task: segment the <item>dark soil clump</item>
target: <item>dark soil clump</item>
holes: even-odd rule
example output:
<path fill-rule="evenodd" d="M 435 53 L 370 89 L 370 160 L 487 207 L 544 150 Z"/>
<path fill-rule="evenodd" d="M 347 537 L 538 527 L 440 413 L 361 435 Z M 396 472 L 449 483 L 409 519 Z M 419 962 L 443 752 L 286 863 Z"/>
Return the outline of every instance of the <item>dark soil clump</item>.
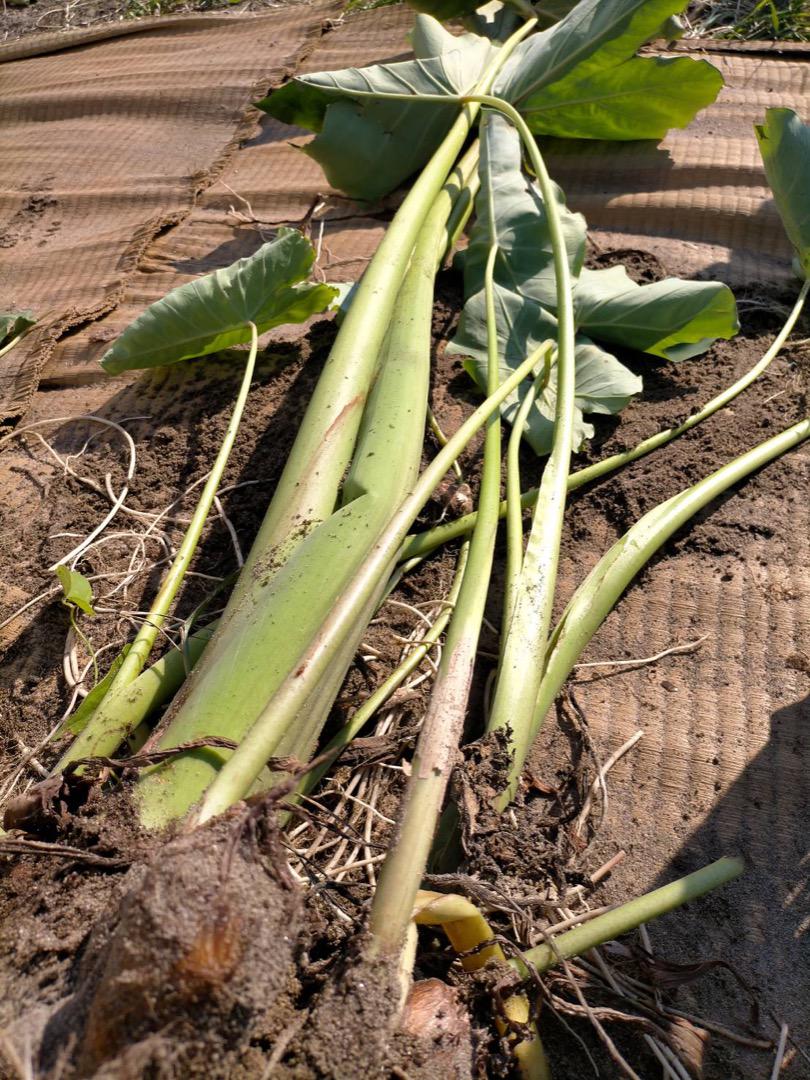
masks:
<path fill-rule="evenodd" d="M 18 942 L 25 937 L 25 915 L 38 926 L 40 935 L 47 925 L 61 937 L 61 953 L 66 963 L 57 980 L 52 967 L 49 975 L 62 994 L 43 1002 L 42 944 L 30 943 L 27 966 L 40 968 L 35 993 L 19 1001 L 8 1030 L 15 1043 L 37 1028 L 38 1068 L 44 1075 L 76 1076 L 227 1076 L 286 984 L 296 942 L 301 909 L 300 892 L 273 861 L 275 851 L 242 834 L 238 817 L 232 817 L 150 849 L 149 855 L 139 859 L 133 847 L 133 864 L 124 877 L 86 873 L 55 906 L 39 884 L 40 904 L 29 914 L 25 889 L 17 889 L 18 904 L 8 904 L 6 925 L 16 925 Z M 19 946 L 8 958 L 19 969 L 23 958 Z M 49 891 L 58 892 L 62 883 L 56 872 Z M 25 859 L 15 868 L 18 877 L 29 860 Z M 70 935 L 58 922 L 69 923 Z"/>

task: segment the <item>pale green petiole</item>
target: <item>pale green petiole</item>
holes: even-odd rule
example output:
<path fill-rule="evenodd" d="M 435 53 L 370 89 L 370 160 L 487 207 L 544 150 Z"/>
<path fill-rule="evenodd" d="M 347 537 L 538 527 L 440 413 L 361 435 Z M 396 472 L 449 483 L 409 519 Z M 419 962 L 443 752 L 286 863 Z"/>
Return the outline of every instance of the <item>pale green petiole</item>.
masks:
<path fill-rule="evenodd" d="M 324 748 L 323 754 L 330 754 L 321 764 L 307 772 L 297 790 L 303 794 L 313 790 L 328 771 L 334 761 L 348 744 L 355 739 L 362 729 L 383 706 L 395 691 L 413 671 L 417 669 L 431 649 L 440 639 L 455 607 L 468 559 L 469 543 L 465 542 L 460 549 L 456 571 L 450 591 L 447 596 L 442 610 L 419 642 L 412 647 L 405 658 L 396 668 L 364 702 Z"/>
<path fill-rule="evenodd" d="M 205 794 L 200 809 L 193 819 L 195 824 L 200 824 L 222 812 L 245 795 L 273 751 L 277 731 L 287 729 L 304 704 L 311 685 L 316 683 L 329 665 L 335 645 L 356 622 L 358 612 L 367 601 L 380 578 L 393 563 L 409 527 L 455 459 L 475 433 L 536 365 L 537 357 L 533 354 L 463 424 L 425 470 L 357 571 L 356 576 L 341 593 L 313 641 L 273 697 L 272 702 L 259 716 L 239 746 L 223 765 Z"/>
<path fill-rule="evenodd" d="M 502 810 L 513 798 L 529 748 L 541 729 L 547 713 L 586 646 L 628 586 L 657 550 L 680 528 L 698 512 L 732 486 L 810 437 L 810 419 L 805 419 L 750 450 L 644 515 L 603 557 L 574 593 L 550 639 L 546 661 L 530 727 L 517 745 L 520 749 L 511 766 L 508 786 L 496 803 Z"/>
<path fill-rule="evenodd" d="M 369 619 L 382 598 L 392 566 L 382 569 L 371 593 L 355 598 L 359 605 L 343 639 L 332 638 L 330 664 L 315 677 L 296 680 L 299 691 L 310 690 L 293 716 L 275 708 L 274 696 L 300 665 L 300 658 L 317 638 L 335 604 L 350 584 L 419 475 L 429 388 L 434 278 L 447 242 L 447 222 L 454 201 L 469 176 L 467 155 L 454 170 L 427 215 L 410 260 L 381 355 L 379 369 L 366 403 L 349 470 L 343 482 L 339 507 L 324 521 L 315 525 L 280 564 L 268 553 L 249 577 L 250 597 L 238 604 L 228 623 L 226 613 L 190 683 L 186 694 L 161 727 L 160 744 L 162 749 L 216 734 L 240 742 L 261 713 L 265 715 L 265 737 L 273 755 L 309 759 Z M 183 754 L 141 774 L 136 788 L 143 822 L 154 828 L 184 815 L 199 800 L 229 755 L 228 751 L 203 750 Z"/>
<path fill-rule="evenodd" d="M 477 523 L 471 539 L 468 565 L 449 625 L 446 642 L 415 752 L 399 818 L 397 842 L 386 855 L 372 903 L 369 920 L 373 951 L 392 954 L 401 948 L 428 859 L 451 771 L 461 740 L 491 572 L 498 522 L 501 446 L 499 414 L 493 413 L 487 422 Z M 494 267 L 498 252 L 494 207 L 489 205 L 490 243 L 484 278 L 487 319 L 487 391 L 490 396 L 498 390 L 500 371 L 494 292 Z"/>
<path fill-rule="evenodd" d="M 421 460 L 427 387 L 422 395 L 417 385 L 428 370 L 434 269 L 446 246 L 446 223 L 459 182 L 447 181 L 478 107 L 461 103 L 461 115 L 403 203 L 367 270 L 340 329 L 272 503 L 228 606 L 183 698 L 165 720 L 159 737 L 162 748 L 216 734 L 240 741 L 261 714 L 271 752 L 308 756 L 352 657 L 364 623 L 379 600 L 391 567 L 380 567 L 378 578 L 362 597 L 352 591 L 352 582 L 410 486 L 409 469 Z M 182 816 L 198 801 L 230 754 L 201 751 L 185 754 L 141 775 L 136 788 L 143 822 L 154 828 Z M 326 630 L 333 608 L 347 588 L 356 606 L 339 639 Z M 301 671 L 300 659 L 329 635 L 331 655 L 316 677 Z M 531 28 L 525 27 L 498 51 L 481 83 L 487 86 L 518 40 Z M 278 705 L 293 684 L 298 705 L 293 713 Z M 397 381 L 402 393 L 383 393 L 380 385 Z M 426 326 L 427 348 L 421 349 Z"/>
<path fill-rule="evenodd" d="M 572 491 L 586 484 L 602 478 L 662 447 L 690 430 L 719 411 L 755 382 L 764 372 L 781 350 L 791 333 L 804 307 L 810 288 L 810 280 L 805 280 L 799 295 L 783 327 L 763 356 L 741 377 L 680 424 L 672 428 L 665 429 L 644 440 L 629 450 L 617 453 L 591 465 L 569 473 L 567 490 Z M 472 512 L 453 521 L 445 523 L 409 537 L 402 550 L 402 559 L 424 557 L 437 547 L 469 533 L 474 526 L 476 514 Z M 520 496 L 522 509 L 531 508 L 536 504 L 538 493 L 536 488 L 525 492 Z M 502 501 L 500 509 L 501 518 L 508 514 L 507 501 Z"/>
<path fill-rule="evenodd" d="M 548 220 L 555 276 L 558 329 L 557 356 L 557 390 L 552 451 L 543 473 L 532 525 L 519 579 L 514 573 L 510 586 L 511 621 L 504 628 L 504 640 L 497 684 L 487 730 L 509 729 L 517 758 L 524 760 L 529 747 L 525 744 L 540 683 L 554 599 L 574 429 L 575 389 L 575 326 L 572 283 L 565 240 L 555 192 L 537 143 L 523 118 L 512 104 L 487 94 L 475 93 L 456 97 L 460 103 L 473 102 L 503 114 L 518 131 L 539 186 Z M 454 98 L 441 95 L 420 95 L 420 100 L 446 103 Z M 357 95 L 393 99 L 409 95 L 366 94 Z M 494 312 L 488 313 L 488 333 L 493 333 Z"/>
<path fill-rule="evenodd" d="M 508 961 L 523 976 L 530 975 L 528 964 L 540 974 L 557 965 L 561 960 L 579 956 L 708 893 L 738 877 L 745 868 L 742 858 L 724 857 L 691 874 L 619 906 L 573 929 L 553 938 L 553 944 L 544 943 L 522 954 L 521 958 Z"/>
<path fill-rule="evenodd" d="M 524 120 L 513 106 L 490 97 L 476 97 L 484 106 L 499 110 L 515 126 L 522 140 L 542 195 L 547 216 L 554 264 L 558 327 L 557 356 L 557 390 L 552 451 L 544 469 L 533 520 L 519 577 L 514 573 L 509 585 L 509 620 L 504 627 L 504 638 L 497 684 L 488 722 L 488 731 L 508 729 L 518 755 L 522 752 L 518 743 L 528 725 L 539 685 L 554 600 L 568 476 L 573 445 L 575 394 L 575 327 L 572 283 L 565 240 L 555 192 L 536 142 Z"/>
<path fill-rule="evenodd" d="M 164 623 L 194 555 L 229 458 L 242 417 L 255 367 L 258 345 L 257 327 L 251 322 L 251 344 L 236 402 L 218 453 L 174 560 L 164 579 L 147 615 L 120 666 L 104 698 L 86 726 L 58 762 L 54 771 L 61 772 L 70 763 L 81 758 L 112 755 L 132 729 L 120 713 L 127 710 L 127 699 L 132 697 L 129 687 L 140 675 Z"/>
<path fill-rule="evenodd" d="M 525 424 L 538 393 L 542 391 L 549 378 L 553 343 L 549 342 L 544 368 L 527 392 L 513 421 L 507 452 L 506 479 L 506 499 L 498 509 L 501 517 L 501 506 L 506 508 L 506 555 L 504 597 L 504 626 L 508 626 L 512 619 L 523 561 L 523 506 L 521 489 L 519 455 Z M 502 648 L 506 641 L 505 636 L 502 641 Z"/>
<path fill-rule="evenodd" d="M 463 109 L 434 155 L 416 179 L 389 226 L 361 280 L 312 397 L 271 504 L 231 599 L 234 610 L 248 592 L 253 569 L 270 550 L 278 558 L 301 537 L 301 530 L 329 516 L 334 507 L 342 478 L 349 464 L 367 396 L 387 330 L 417 237 L 463 146 L 479 108 L 476 103 L 458 100 Z M 530 33 L 538 20 L 532 19 L 515 31 L 492 58 L 477 87 L 485 93 L 518 44 Z"/>

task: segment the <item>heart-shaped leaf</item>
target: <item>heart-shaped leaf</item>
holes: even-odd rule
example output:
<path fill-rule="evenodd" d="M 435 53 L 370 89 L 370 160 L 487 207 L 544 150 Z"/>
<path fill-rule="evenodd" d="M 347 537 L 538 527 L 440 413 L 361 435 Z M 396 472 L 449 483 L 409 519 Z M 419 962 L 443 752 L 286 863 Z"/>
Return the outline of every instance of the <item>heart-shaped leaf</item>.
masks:
<path fill-rule="evenodd" d="M 60 564 L 55 568 L 63 591 L 65 603 L 74 605 L 90 616 L 95 614 L 92 604 L 93 599 L 92 586 L 88 579 L 79 572 Z"/>
<path fill-rule="evenodd" d="M 494 92 L 518 105 L 533 131 L 569 137 L 596 139 L 661 138 L 670 127 L 686 125 L 699 109 L 713 101 L 723 83 L 718 71 L 708 63 L 687 58 L 639 58 L 634 55 L 641 45 L 658 35 L 669 18 L 684 8 L 681 0 L 583 0 L 554 25 L 519 44 L 496 83 Z"/>
<path fill-rule="evenodd" d="M 672 278 L 641 286 L 631 280 L 623 265 L 601 270 L 583 270 L 578 281 L 575 296 L 577 326 L 596 339 L 631 348 L 674 361 L 685 360 L 703 352 L 718 338 L 729 339 L 739 330 L 735 299 L 729 288 L 721 283 L 690 281 Z"/>
<path fill-rule="evenodd" d="M 298 323 L 328 308 L 338 293 L 333 286 L 306 281 L 314 261 L 313 247 L 299 231 L 282 228 L 274 240 L 264 245 L 254 254 L 174 290 L 148 308 L 128 327 L 102 359 L 102 365 L 111 375 L 128 370 L 160 366 L 210 354 L 250 340 L 251 333 L 248 323 L 253 322 L 260 333 L 284 323 Z"/>
<path fill-rule="evenodd" d="M 574 449 L 578 450 L 584 441 L 593 435 L 593 428 L 584 421 L 584 413 L 618 413 L 642 387 L 642 381 L 610 354 L 582 335 L 577 339 L 576 358 L 576 387 Z M 549 338 L 556 338 L 556 321 L 542 305 L 496 285 L 495 298 L 501 376 L 505 378 L 535 349 Z M 465 367 L 482 389 L 486 388 L 487 344 L 485 298 L 482 290 L 466 302 L 456 335 L 447 349 L 448 354 L 465 356 Z M 539 455 L 548 454 L 551 448 L 556 400 L 556 365 L 552 365 L 549 381 L 530 411 L 524 437 Z M 529 386 L 528 380 L 503 404 L 502 415 L 511 423 Z"/>
<path fill-rule="evenodd" d="M 556 288 L 546 208 L 533 183 L 522 172 L 518 134 L 501 117 L 486 116 L 479 170 L 481 184 L 468 251 L 463 261 L 466 300 L 459 326 L 447 352 L 469 357 L 468 368 L 480 386 L 486 386 L 487 336 L 484 272 L 491 244 L 497 245 L 494 273 L 494 302 L 500 361 L 505 372 L 515 368 L 546 339 L 557 339 Z M 582 413 L 618 413 L 642 387 L 641 380 L 595 343 L 593 338 L 674 360 L 684 359 L 704 351 L 715 339 L 732 337 L 738 328 L 735 300 L 729 289 L 721 284 L 670 279 L 642 287 L 633 282 L 621 266 L 599 271 L 581 270 L 586 230 L 584 219 L 566 209 L 561 191 L 557 195 L 572 275 L 577 326 L 575 448 L 593 433 Z M 551 446 L 556 390 L 556 371 L 553 367 L 549 383 L 529 414 L 526 438 L 539 453 L 547 453 Z M 502 407 L 502 415 L 510 421 L 528 388 L 528 382 Z"/>
<path fill-rule="evenodd" d="M 505 377 L 545 340 L 557 338 L 556 283 L 546 207 L 534 183 L 522 172 L 520 140 L 515 129 L 501 117 L 488 115 L 483 131 L 479 173 L 482 185 L 476 201 L 477 216 L 471 231 L 469 248 L 463 261 L 466 300 L 457 332 L 446 351 L 465 357 L 465 366 L 482 390 L 487 384 L 487 327 L 484 276 L 491 244 L 496 243 L 498 252 L 494 266 L 494 301 L 501 377 Z M 577 342 L 574 446 L 576 450 L 594 431 L 584 420 L 584 412 L 617 413 L 641 388 L 641 380 L 583 335 Z M 528 414 L 525 437 L 538 454 L 548 454 L 552 444 L 556 398 L 556 365 L 552 365 L 549 381 Z M 561 190 L 556 192 L 573 281 L 579 275 L 584 257 L 586 230 L 584 218 L 567 210 Z M 511 423 L 529 387 L 528 381 L 502 405 L 502 416 Z"/>
<path fill-rule="evenodd" d="M 810 277 L 810 125 L 804 124 L 793 110 L 782 108 L 767 109 L 764 125 L 754 125 L 768 181 L 787 234 L 796 251 L 805 277 Z"/>
<path fill-rule="evenodd" d="M 710 63 L 689 58 L 633 57 L 616 66 L 583 78 L 576 71 L 526 100 L 520 108 L 531 128 L 535 133 L 570 138 L 615 140 L 662 139 L 669 129 L 685 127 L 700 110 L 714 101 L 723 84 L 721 75 Z"/>
<path fill-rule="evenodd" d="M 608 139 L 659 138 L 669 127 L 686 125 L 698 109 L 714 100 L 723 80 L 710 64 L 689 58 L 639 58 L 634 55 L 638 47 L 661 33 L 673 14 L 685 6 L 682 0 L 582 0 L 576 5 L 560 0 L 550 15 L 551 26 L 519 44 L 495 81 L 494 93 L 518 105 L 534 130 L 569 137 Z M 418 94 L 468 93 L 482 74 L 494 46 L 491 42 L 504 31 L 512 13 L 507 11 L 507 20 L 479 21 L 483 36 L 467 34 L 456 37 L 443 30 L 431 15 L 419 14 L 413 38 L 416 61 L 299 76 L 258 104 L 278 120 L 316 132 L 318 136 L 303 149 L 322 165 L 330 183 L 356 198 L 374 199 L 393 190 L 426 162 L 450 127 L 458 106 L 416 101 Z M 468 6 L 454 0 L 423 0 L 435 14 L 445 2 L 455 9 Z M 407 95 L 415 100 L 373 100 L 374 92 Z"/>
<path fill-rule="evenodd" d="M 471 33 L 455 38 L 428 15 L 419 15 L 413 37 L 417 60 L 299 76 L 257 104 L 276 119 L 319 133 L 303 150 L 320 164 L 331 184 L 353 197 L 372 200 L 391 191 L 426 163 L 457 116 L 459 106 L 400 100 L 390 101 L 359 97 L 357 93 L 434 94 L 457 95 L 473 89 L 494 49 L 487 40 Z M 427 50 L 441 50 L 432 56 L 425 56 Z"/>

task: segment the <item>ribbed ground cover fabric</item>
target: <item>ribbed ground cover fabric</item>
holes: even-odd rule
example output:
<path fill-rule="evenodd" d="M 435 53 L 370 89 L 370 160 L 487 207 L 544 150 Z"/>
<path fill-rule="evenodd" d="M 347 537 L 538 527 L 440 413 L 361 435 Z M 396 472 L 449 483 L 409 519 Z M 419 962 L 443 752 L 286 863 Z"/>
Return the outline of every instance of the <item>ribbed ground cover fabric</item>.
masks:
<path fill-rule="evenodd" d="M 411 14 L 391 7 L 328 24 L 334 9 L 302 7 L 252 18 L 192 19 L 0 66 L 13 125 L 0 168 L 4 238 L 0 243 L 0 297 L 50 314 L 43 333 L 1 363 L 7 405 L 23 409 L 42 371 L 44 389 L 34 399 L 31 417 L 104 409 L 123 381 L 105 382 L 97 361 L 109 342 L 144 306 L 176 285 L 252 251 L 282 223 L 305 228 L 319 250 L 319 272 L 332 281 L 356 279 L 382 234 L 391 207 L 363 207 L 329 191 L 319 168 L 294 146 L 305 138 L 248 108 L 258 85 L 276 83 L 300 61 L 299 71 L 336 68 L 404 57 Z M 599 842 L 606 858 L 622 846 L 629 856 L 613 875 L 613 896 L 625 898 L 727 851 L 743 850 L 752 863 L 745 877 L 727 893 L 651 929 L 664 954 L 693 959 L 723 956 L 755 980 L 764 1000 L 806 1037 L 810 984 L 807 820 L 810 813 L 810 522 L 806 497 L 810 452 L 803 447 L 703 516 L 698 548 L 684 551 L 672 544 L 612 614 L 591 645 L 586 660 L 647 657 L 678 643 L 709 635 L 694 654 L 579 684 L 575 690 L 603 759 L 640 728 L 645 738 L 610 775 L 611 802 Z M 763 282 L 790 286 L 789 251 L 763 176 L 752 128 L 768 106 L 790 106 L 810 120 L 810 56 L 805 47 L 684 43 L 677 50 L 704 51 L 727 78 L 720 98 L 685 131 L 672 132 L 658 148 L 649 144 L 549 146 L 550 169 L 566 189 L 571 206 L 586 213 L 597 245 L 651 251 L 671 272 L 714 277 L 751 290 Z M 632 517 L 639 490 L 674 494 L 655 485 L 664 450 L 626 473 L 627 521 L 608 518 L 591 551 L 563 561 L 562 600 Z M 704 1005 L 721 1023 L 746 1017 L 746 998 L 730 979 L 714 987 Z M 723 440 L 739 424 L 734 406 L 707 424 L 706 438 Z M 785 401 L 805 392 L 807 374 L 783 364 Z M 774 432 L 752 426 L 738 437 L 743 446 Z M 700 476 L 702 432 L 689 443 Z M 768 1075 L 761 1056 L 744 1075 Z M 543 776 L 543 744 L 532 766 Z M 800 1058 L 788 1075 L 804 1075 Z M 1 483 L 14 482 L 10 464 Z"/>
<path fill-rule="evenodd" d="M 70 36 L 70 48 L 61 48 L 59 35 L 46 35 L 53 51 L 13 60 L 22 42 L 0 49 L 0 89 L 4 139 L 0 176 L 0 309 L 29 308 L 41 318 L 38 329 L 0 362 L 0 413 L 13 416 L 23 412 L 56 340 L 115 307 L 152 239 L 189 213 L 199 195 L 221 172 L 246 131 L 248 102 L 293 70 L 320 35 L 327 6 L 303 4 L 257 15 L 153 20 L 127 34 L 95 42 L 93 30 Z"/>
<path fill-rule="evenodd" d="M 678 48 L 705 55 L 721 69 L 727 83 L 717 102 L 684 131 L 672 131 L 659 147 L 647 142 L 616 144 L 553 141 L 546 148 L 554 175 L 566 189 L 571 206 L 585 213 L 598 243 L 605 247 L 640 246 L 658 256 L 673 273 L 716 277 L 735 286 L 762 280 L 789 280 L 789 250 L 762 172 L 752 126 L 769 105 L 788 105 L 810 115 L 810 53 L 802 46 L 761 46 L 732 53 L 725 43 L 689 43 Z M 208 185 L 182 223 L 145 246 L 112 312 L 59 344 L 42 372 L 49 385 L 73 384 L 99 377 L 98 360 L 109 343 L 142 308 L 174 286 L 250 252 L 279 224 L 294 224 L 309 231 L 319 249 L 321 271 L 333 281 L 354 280 L 376 246 L 390 213 L 385 206 L 361 206 L 329 190 L 318 166 L 289 143 L 303 144 L 306 138 L 269 117 L 245 119 L 256 126 L 237 154 L 231 155 L 218 179 Z M 323 36 L 298 70 L 326 70 L 406 57 L 411 14 L 405 9 L 393 7 L 349 17 Z"/>

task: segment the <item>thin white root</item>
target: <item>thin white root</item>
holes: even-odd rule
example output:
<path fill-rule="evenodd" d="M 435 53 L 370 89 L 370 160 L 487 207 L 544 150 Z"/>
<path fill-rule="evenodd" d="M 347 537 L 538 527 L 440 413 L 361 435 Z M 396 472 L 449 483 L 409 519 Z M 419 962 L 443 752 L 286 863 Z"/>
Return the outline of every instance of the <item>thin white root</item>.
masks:
<path fill-rule="evenodd" d="M 579 836 L 591 812 L 592 804 L 597 792 L 601 792 L 602 802 L 601 815 L 603 819 L 607 809 L 608 799 L 606 780 L 607 775 L 617 762 L 637 744 L 644 735 L 643 731 L 639 730 L 610 756 L 602 765 L 593 782 L 574 825 L 574 834 Z"/>
<path fill-rule="evenodd" d="M 239 570 L 244 566 L 244 558 L 236 531 L 230 519 L 225 512 L 218 496 L 214 496 L 214 505 L 218 515 L 225 526 L 230 536 L 234 551 Z"/>
<path fill-rule="evenodd" d="M 633 666 L 647 665 L 658 661 L 668 656 L 693 652 L 712 635 L 708 633 L 691 642 L 670 647 L 652 656 L 643 658 L 623 660 L 608 660 L 584 662 L 575 665 L 575 670 L 586 668 Z"/>
<path fill-rule="evenodd" d="M 770 1080 L 778 1080 L 781 1071 L 785 1056 L 789 1029 L 787 1024 L 783 1023 L 781 1027 L 779 1040 L 776 1051 L 775 1058 Z"/>
<path fill-rule="evenodd" d="M 29 432 L 33 432 L 35 428 L 49 424 L 82 421 L 97 423 L 118 432 L 125 441 L 129 452 L 129 458 L 125 482 L 111 509 L 99 525 L 75 548 L 48 568 L 51 573 L 60 565 L 67 564 L 79 557 L 88 545 L 105 530 L 123 504 L 128 492 L 128 486 L 135 474 L 137 455 L 134 441 L 128 432 L 119 423 L 90 414 L 54 418 L 35 422 L 16 429 L 0 441 L 0 447 L 10 439 Z M 47 444 L 49 450 L 60 462 L 66 471 L 73 472 L 67 459 L 61 459 L 54 449 Z"/>

